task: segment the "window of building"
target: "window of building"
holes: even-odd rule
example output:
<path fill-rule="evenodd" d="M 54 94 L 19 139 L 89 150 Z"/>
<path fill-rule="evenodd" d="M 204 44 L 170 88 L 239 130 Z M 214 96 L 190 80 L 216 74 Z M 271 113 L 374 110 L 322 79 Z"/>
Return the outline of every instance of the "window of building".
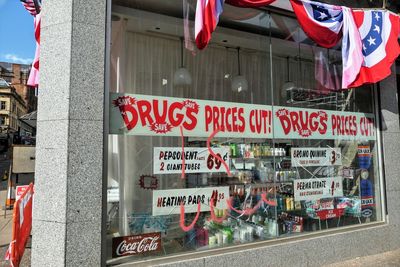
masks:
<path fill-rule="evenodd" d="M 5 124 L 6 126 L 6 117 L 4 116 L 0 116 L 0 125 L 4 126 Z"/>
<path fill-rule="evenodd" d="M 0 101 L 0 109 L 2 110 L 6 110 L 6 102 L 4 101 Z"/>
<path fill-rule="evenodd" d="M 294 18 L 258 10 L 227 7 L 211 43 L 205 50 L 194 53 L 182 47 L 183 21 L 172 14 L 182 14 L 182 10 L 159 12 L 164 8 L 147 6 L 146 13 L 138 9 L 133 13 L 128 10 L 136 5 L 124 5 L 125 1 L 116 1 L 122 6 L 114 6 L 114 15 L 124 19 L 112 22 L 113 33 L 120 33 L 120 39 L 114 39 L 111 49 L 110 110 L 108 156 L 107 257 L 109 265 L 127 261 L 140 261 L 192 251 L 200 251 L 289 237 L 383 220 L 380 183 L 374 85 L 343 91 L 340 85 L 341 49 L 326 50 L 312 45 Z"/>

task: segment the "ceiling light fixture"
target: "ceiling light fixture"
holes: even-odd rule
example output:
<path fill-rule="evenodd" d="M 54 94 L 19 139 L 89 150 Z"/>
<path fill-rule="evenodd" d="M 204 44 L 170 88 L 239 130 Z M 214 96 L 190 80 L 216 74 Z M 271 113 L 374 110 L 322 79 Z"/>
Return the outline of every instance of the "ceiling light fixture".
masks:
<path fill-rule="evenodd" d="M 184 43 L 183 37 L 180 38 L 181 48 L 181 63 L 180 68 L 177 69 L 174 74 L 173 81 L 174 86 L 186 86 L 191 85 L 192 81 L 192 78 L 190 72 L 184 67 L 184 63 L 183 56 L 184 56 L 183 51 L 183 41 Z"/>
<path fill-rule="evenodd" d="M 238 69 L 238 75 L 233 78 L 232 81 L 231 87 L 232 91 L 240 93 L 240 92 L 244 92 L 248 90 L 248 83 L 246 79 L 243 75 L 241 75 L 240 56 L 240 47 L 238 47 L 237 50 Z"/>
<path fill-rule="evenodd" d="M 283 84 L 281 92 L 281 97 L 285 100 L 287 100 L 289 98 L 287 97 L 291 90 L 295 88 L 295 84 L 290 79 L 290 64 L 289 60 L 290 58 L 288 55 L 287 60 L 287 67 L 286 65 L 287 71 L 287 78 L 285 83 Z"/>

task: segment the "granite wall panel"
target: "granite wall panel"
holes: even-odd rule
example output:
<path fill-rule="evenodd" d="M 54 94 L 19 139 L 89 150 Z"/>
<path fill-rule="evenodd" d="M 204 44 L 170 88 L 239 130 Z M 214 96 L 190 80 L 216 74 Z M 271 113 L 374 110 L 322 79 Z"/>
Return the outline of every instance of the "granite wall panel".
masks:
<path fill-rule="evenodd" d="M 53 0 L 43 2 L 41 48 L 41 75 L 39 95 L 36 176 L 36 185 L 35 208 L 33 221 L 32 266 L 101 266 L 102 185 L 103 149 L 104 66 L 105 58 L 105 9 L 106 1 Z"/>

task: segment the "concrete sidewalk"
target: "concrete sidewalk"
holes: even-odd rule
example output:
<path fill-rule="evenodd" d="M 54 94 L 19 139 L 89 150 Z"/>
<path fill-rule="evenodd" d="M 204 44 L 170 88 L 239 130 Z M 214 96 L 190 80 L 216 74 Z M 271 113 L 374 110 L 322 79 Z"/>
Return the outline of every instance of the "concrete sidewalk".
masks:
<path fill-rule="evenodd" d="M 328 265 L 324 266 L 325 267 L 377 267 L 375 266 L 384 267 L 399 267 L 400 265 L 400 249 L 383 253 L 369 256 L 362 257 L 358 257 L 354 259 L 349 260 Z"/>
<path fill-rule="evenodd" d="M 4 206 L 6 201 L 7 192 L 6 190 L 2 190 L 1 192 L 0 190 L 0 204 L 1 208 L 0 215 L 0 247 L 3 247 L 9 244 L 11 240 L 12 228 L 12 210 L 4 210 Z"/>

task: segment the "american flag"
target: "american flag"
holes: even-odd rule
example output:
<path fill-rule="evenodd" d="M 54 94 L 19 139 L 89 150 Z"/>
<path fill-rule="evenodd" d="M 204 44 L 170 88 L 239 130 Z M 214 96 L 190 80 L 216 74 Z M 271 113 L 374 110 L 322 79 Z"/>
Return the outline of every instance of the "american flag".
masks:
<path fill-rule="evenodd" d="M 34 24 L 36 44 L 36 49 L 35 56 L 29 76 L 27 84 L 33 87 L 37 87 L 39 82 L 39 66 L 40 44 L 40 29 L 41 13 L 40 15 L 41 7 L 41 0 L 20 0 L 23 5 L 28 12 L 33 16 L 34 16 Z"/>
<path fill-rule="evenodd" d="M 37 0 L 35 6 L 35 1 L 33 0 L 20 0 L 25 8 L 32 16 L 36 16 L 39 12 L 40 14 L 40 2 Z"/>

